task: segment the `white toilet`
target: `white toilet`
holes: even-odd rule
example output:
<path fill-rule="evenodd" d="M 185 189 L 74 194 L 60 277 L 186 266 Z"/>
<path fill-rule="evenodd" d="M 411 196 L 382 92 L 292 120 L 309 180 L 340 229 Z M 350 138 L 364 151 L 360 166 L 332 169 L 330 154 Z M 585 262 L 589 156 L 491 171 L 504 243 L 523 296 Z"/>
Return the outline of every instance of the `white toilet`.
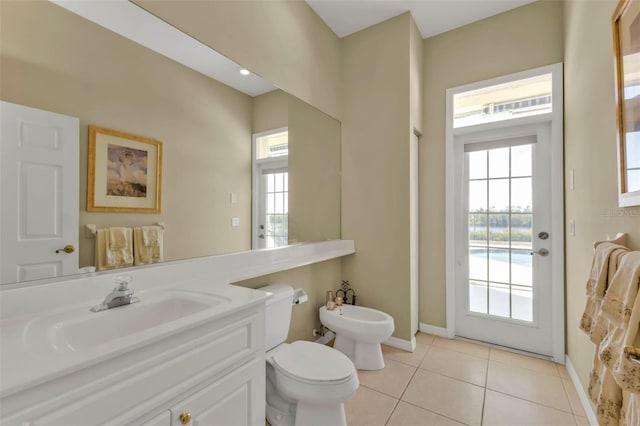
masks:
<path fill-rule="evenodd" d="M 273 426 L 347 426 L 343 403 L 355 393 L 359 385 L 356 369 L 352 361 L 342 353 L 327 346 L 311 342 L 299 341 L 289 344 L 284 343 L 288 334 L 294 293 L 292 287 L 282 284 L 275 284 L 257 289 L 274 294 L 266 303 L 265 323 L 266 347 L 266 413 L 269 423 Z"/>
<path fill-rule="evenodd" d="M 356 368 L 364 370 L 380 370 L 385 366 L 380 343 L 388 339 L 394 331 L 394 321 L 392 317 L 384 312 L 370 308 L 344 304 L 330 311 L 324 306 L 320 308 L 320 320 L 323 325 L 336 333 L 334 348 L 347 355 L 354 363 Z"/>

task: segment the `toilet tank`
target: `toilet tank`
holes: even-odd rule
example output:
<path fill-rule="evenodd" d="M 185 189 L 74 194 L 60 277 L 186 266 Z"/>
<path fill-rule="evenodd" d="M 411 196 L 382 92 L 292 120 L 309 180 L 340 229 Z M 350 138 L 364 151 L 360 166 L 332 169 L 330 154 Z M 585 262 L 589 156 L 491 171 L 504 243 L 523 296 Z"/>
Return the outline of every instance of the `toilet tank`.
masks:
<path fill-rule="evenodd" d="M 266 301 L 265 320 L 265 343 L 267 351 L 286 341 L 288 335 L 291 318 L 294 291 L 291 286 L 284 284 L 274 284 L 256 289 L 274 294 L 272 298 Z"/>

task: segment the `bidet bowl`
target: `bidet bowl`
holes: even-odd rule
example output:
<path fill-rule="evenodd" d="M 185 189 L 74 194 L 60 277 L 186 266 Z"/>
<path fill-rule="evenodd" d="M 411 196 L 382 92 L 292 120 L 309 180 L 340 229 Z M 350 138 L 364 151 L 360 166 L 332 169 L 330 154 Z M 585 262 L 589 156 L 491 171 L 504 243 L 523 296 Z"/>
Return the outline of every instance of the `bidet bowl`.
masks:
<path fill-rule="evenodd" d="M 394 330 L 394 321 L 392 317 L 384 312 L 370 308 L 360 306 L 348 305 L 343 305 L 332 310 L 329 310 L 324 306 L 320 308 L 320 320 L 322 324 L 333 331 L 337 334 L 341 334 L 346 337 L 364 342 L 379 343 L 389 338 Z"/>
<path fill-rule="evenodd" d="M 366 370 L 379 370 L 385 368 L 380 343 L 389 338 L 394 330 L 394 322 L 392 317 L 384 312 L 361 306 L 343 305 L 330 311 L 324 306 L 319 309 L 321 323 L 336 334 L 334 348 L 342 352 L 352 360 L 357 369 Z"/>

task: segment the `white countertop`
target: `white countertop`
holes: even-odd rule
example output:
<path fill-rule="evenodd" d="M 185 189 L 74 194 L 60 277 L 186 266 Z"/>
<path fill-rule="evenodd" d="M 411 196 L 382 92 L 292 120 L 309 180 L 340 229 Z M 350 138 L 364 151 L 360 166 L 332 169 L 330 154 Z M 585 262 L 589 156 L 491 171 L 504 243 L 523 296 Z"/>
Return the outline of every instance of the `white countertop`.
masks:
<path fill-rule="evenodd" d="M 269 294 L 228 284 L 250 278 L 314 263 L 354 253 L 354 241 L 335 240 L 326 242 L 302 244 L 275 249 L 251 251 L 100 273 L 69 277 L 0 291 L 0 397 L 4 397 L 157 341 L 179 332 L 264 302 Z M 84 345 L 71 342 L 68 335 L 60 337 L 68 326 L 101 317 L 107 318 L 144 312 L 155 301 L 185 297 L 185 306 L 215 300 L 211 305 L 184 316 L 178 315 L 170 321 L 149 324 L 109 339 L 104 345 L 100 343 L 99 331 L 88 339 L 93 343 Z M 101 303 L 114 286 L 112 277 L 121 274 L 133 276 L 131 285 L 142 302 L 96 313 L 88 311 L 92 306 Z"/>

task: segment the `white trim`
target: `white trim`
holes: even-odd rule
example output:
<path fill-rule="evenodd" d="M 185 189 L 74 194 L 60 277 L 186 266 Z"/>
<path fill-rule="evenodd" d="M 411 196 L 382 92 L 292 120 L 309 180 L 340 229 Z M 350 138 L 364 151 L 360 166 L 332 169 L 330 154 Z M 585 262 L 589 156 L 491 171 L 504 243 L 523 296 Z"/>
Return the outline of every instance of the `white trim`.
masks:
<path fill-rule="evenodd" d="M 325 345 L 335 338 L 335 334 L 333 331 L 329 331 L 315 341 L 315 343 L 317 343 Z"/>
<path fill-rule="evenodd" d="M 439 327 L 423 323 L 419 323 L 419 330 L 420 332 L 429 334 L 445 338 L 451 338 L 454 336 L 450 336 L 449 337 L 447 328 Z"/>
<path fill-rule="evenodd" d="M 582 386 L 574 367 L 567 353 L 565 358 L 566 362 L 565 364 L 570 377 L 579 397 L 583 407 L 585 413 L 589 421 L 590 425 L 594 426 L 598 426 L 597 418 L 590 401 L 585 391 Z"/>
<path fill-rule="evenodd" d="M 394 337 L 389 337 L 386 341 L 382 342 L 382 344 L 393 347 L 410 352 L 414 352 L 416 347 L 416 340 L 414 335 L 410 341 Z"/>
<path fill-rule="evenodd" d="M 446 90 L 445 184 L 446 188 L 445 198 L 446 218 L 452 218 L 456 214 L 455 203 L 455 136 L 479 131 L 545 122 L 551 122 L 551 182 L 564 182 L 563 153 L 563 88 L 562 84 L 563 64 L 559 63 L 452 88 Z M 453 129 L 453 98 L 454 94 L 540 75 L 546 73 L 552 73 L 552 84 L 553 106 L 552 113 L 457 128 Z M 552 266 L 552 318 L 553 323 L 552 336 L 552 359 L 559 363 L 563 362 L 565 350 L 564 291 L 564 262 L 555 262 Z M 445 231 L 446 306 L 447 336 L 451 337 L 455 336 L 455 301 L 456 251 L 454 220 L 446 220 Z M 552 186 L 551 200 L 552 204 L 551 232 L 553 236 L 551 250 L 558 255 L 558 259 L 564 259 L 564 197 L 562 185 Z"/>

